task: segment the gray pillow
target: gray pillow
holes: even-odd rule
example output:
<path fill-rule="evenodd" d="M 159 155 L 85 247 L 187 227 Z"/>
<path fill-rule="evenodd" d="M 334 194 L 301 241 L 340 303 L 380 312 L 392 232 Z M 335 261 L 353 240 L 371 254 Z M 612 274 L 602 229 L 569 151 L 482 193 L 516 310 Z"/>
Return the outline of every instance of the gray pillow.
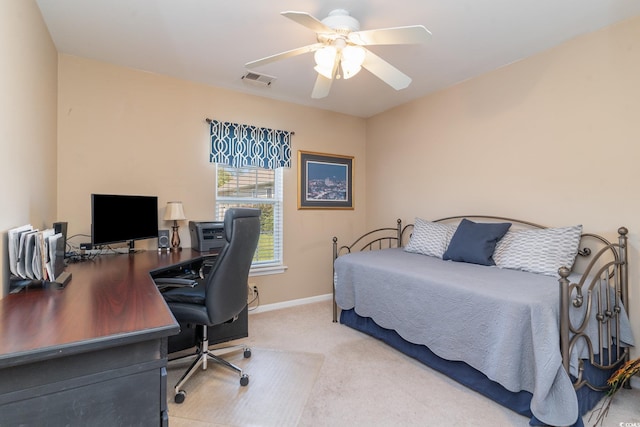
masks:
<path fill-rule="evenodd" d="M 568 227 L 540 229 L 526 229 L 509 231 L 496 246 L 493 258 L 498 267 L 503 268 L 515 269 L 548 275 L 558 277 L 558 269 L 563 266 L 571 269 L 576 258 L 582 233 L 582 224 Z"/>
<path fill-rule="evenodd" d="M 457 227 L 456 225 L 430 222 L 420 218 L 415 218 L 414 227 L 409 243 L 404 247 L 404 251 L 441 258 L 446 250 L 453 235 Z"/>

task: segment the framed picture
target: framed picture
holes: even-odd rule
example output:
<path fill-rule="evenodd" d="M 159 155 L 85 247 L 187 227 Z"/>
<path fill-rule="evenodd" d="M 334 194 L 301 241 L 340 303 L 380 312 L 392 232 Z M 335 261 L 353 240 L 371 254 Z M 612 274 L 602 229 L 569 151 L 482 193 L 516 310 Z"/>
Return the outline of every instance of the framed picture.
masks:
<path fill-rule="evenodd" d="M 353 157 L 302 151 L 298 151 L 298 209 L 353 209 Z"/>

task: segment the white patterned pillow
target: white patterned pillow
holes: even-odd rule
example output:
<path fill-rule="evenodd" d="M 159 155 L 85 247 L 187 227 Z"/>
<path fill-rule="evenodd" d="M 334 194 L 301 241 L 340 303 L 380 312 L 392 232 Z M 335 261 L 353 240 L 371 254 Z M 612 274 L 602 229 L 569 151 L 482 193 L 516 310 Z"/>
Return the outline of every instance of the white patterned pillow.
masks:
<path fill-rule="evenodd" d="M 416 217 L 413 231 L 409 242 L 404 249 L 405 251 L 415 253 L 441 258 L 446 250 L 453 235 L 457 229 L 456 225 L 436 223 L 417 218 Z"/>
<path fill-rule="evenodd" d="M 501 268 L 516 269 L 558 277 L 558 269 L 564 266 L 571 269 L 573 265 L 579 249 L 579 245 L 582 232 L 582 224 L 570 227 L 539 229 L 527 229 L 508 231 L 505 235 L 497 244 L 493 256 L 496 265 Z"/>

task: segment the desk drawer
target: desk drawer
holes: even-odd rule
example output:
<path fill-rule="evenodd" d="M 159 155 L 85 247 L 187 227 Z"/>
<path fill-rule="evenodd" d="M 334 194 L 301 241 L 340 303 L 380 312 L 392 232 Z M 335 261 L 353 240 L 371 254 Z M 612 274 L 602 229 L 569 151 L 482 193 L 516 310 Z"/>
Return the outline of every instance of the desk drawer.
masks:
<path fill-rule="evenodd" d="M 166 360 L 162 346 L 166 344 L 166 340 L 153 340 L 68 356 L 64 356 L 8 368 L 0 370 L 0 426 L 11 425 L 34 426 L 160 426 L 166 409 Z"/>

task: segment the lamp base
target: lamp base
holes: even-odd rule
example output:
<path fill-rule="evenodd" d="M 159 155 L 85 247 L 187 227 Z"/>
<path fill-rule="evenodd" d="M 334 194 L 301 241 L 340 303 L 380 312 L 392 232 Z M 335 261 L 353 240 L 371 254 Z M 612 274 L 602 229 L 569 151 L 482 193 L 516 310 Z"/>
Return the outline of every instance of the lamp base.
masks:
<path fill-rule="evenodd" d="M 180 237 L 178 231 L 179 227 L 176 220 L 173 225 L 172 228 L 171 249 L 170 247 L 171 252 L 178 252 L 182 250 L 180 246 Z"/>

